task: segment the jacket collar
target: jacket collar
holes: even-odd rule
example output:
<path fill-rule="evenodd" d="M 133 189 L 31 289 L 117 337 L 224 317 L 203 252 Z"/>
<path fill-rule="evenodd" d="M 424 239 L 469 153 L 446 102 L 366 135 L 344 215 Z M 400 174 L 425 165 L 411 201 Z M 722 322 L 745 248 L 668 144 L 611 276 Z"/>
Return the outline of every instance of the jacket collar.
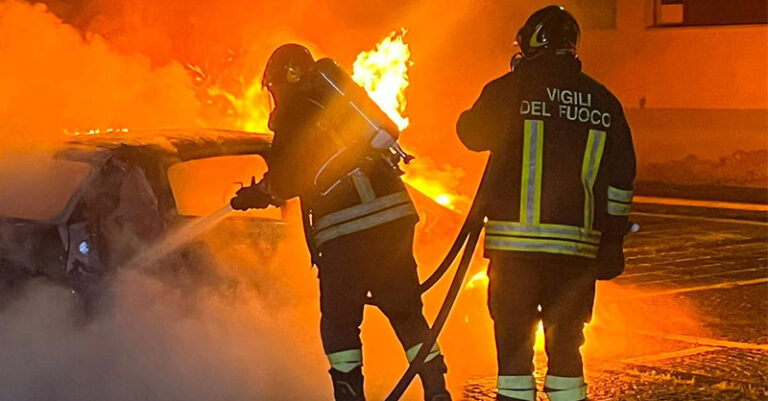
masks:
<path fill-rule="evenodd" d="M 582 65 L 581 61 L 576 57 L 569 55 L 559 55 L 548 53 L 544 53 L 537 57 L 533 58 L 522 58 L 514 67 L 514 71 L 527 75 L 531 74 L 538 75 L 559 75 L 580 73 Z"/>

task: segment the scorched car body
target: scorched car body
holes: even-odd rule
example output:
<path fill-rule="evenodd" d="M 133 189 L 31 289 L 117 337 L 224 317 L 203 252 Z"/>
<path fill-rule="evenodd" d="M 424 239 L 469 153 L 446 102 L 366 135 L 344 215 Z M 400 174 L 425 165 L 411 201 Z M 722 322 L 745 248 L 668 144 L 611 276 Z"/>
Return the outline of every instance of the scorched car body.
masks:
<path fill-rule="evenodd" d="M 127 132 L 79 136 L 51 156 L 55 166 L 63 163 L 63 167 L 75 167 L 76 173 L 62 172 L 60 167 L 52 167 L 44 171 L 53 175 L 59 174 L 67 181 L 77 178 L 71 188 L 62 191 L 57 186 L 58 179 L 54 178 L 47 193 L 38 194 L 37 199 L 43 202 L 63 195 L 63 207 L 47 208 L 36 216 L 21 216 L 0 206 L 0 294 L 5 293 L 32 277 L 42 276 L 87 295 L 107 277 L 146 245 L 158 240 L 168 230 L 189 217 L 181 214 L 169 177 L 169 169 L 186 162 L 246 155 L 264 160 L 270 148 L 271 136 L 233 131 L 199 129 L 195 130 L 166 130 Z M 283 222 L 279 219 L 256 219 L 261 225 L 259 232 L 264 233 L 264 221 L 278 233 Z M 3 203 L 15 207 L 28 200 L 12 197 Z M 23 176 L 19 176 L 17 189 L 28 184 Z M 200 183 L 201 196 L 205 194 L 204 183 Z M 212 182 L 219 178 L 214 176 L 206 180 Z M 222 196 L 221 206 L 228 200 Z"/>

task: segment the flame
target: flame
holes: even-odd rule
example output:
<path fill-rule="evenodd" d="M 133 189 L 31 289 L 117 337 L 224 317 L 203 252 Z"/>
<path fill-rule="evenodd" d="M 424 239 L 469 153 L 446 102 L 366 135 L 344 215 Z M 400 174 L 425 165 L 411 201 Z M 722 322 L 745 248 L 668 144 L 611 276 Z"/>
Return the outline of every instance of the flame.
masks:
<path fill-rule="evenodd" d="M 67 129 L 63 129 L 64 134 L 68 136 L 97 135 L 106 134 L 110 134 L 127 133 L 130 131 L 126 128 L 109 128 L 105 129 L 101 129 L 77 130 L 71 131 Z"/>
<path fill-rule="evenodd" d="M 409 119 L 405 117 L 406 99 L 405 92 L 409 85 L 408 70 L 413 63 L 410 59 L 411 54 L 409 46 L 404 40 L 406 30 L 403 28 L 399 31 L 394 31 L 377 44 L 373 50 L 361 52 L 354 63 L 352 77 L 354 81 L 366 90 L 369 95 L 376 103 L 396 124 L 401 131 L 409 126 Z M 450 189 L 459 186 L 454 177 L 463 175 L 463 171 L 446 166 L 442 169 L 428 159 L 418 158 L 405 168 L 406 174 L 403 178 L 405 182 L 432 199 L 441 206 L 457 211 L 469 204 L 468 200 Z"/>
<path fill-rule="evenodd" d="M 233 80 L 214 69 L 205 70 L 201 65 L 186 65 L 198 89 L 198 98 L 212 115 L 205 124 L 254 132 L 268 132 L 267 125 L 271 106 L 268 94 L 257 78 L 249 79 L 242 74 Z M 409 119 L 405 115 L 407 103 L 406 90 L 409 85 L 408 70 L 412 66 L 410 46 L 405 41 L 406 29 L 402 28 L 385 37 L 371 49 L 360 52 L 353 63 L 352 78 L 357 84 L 364 88 L 372 99 L 393 121 L 401 131 L 409 126 Z M 404 181 L 442 206 L 458 212 L 464 211 L 472 201 L 467 197 L 454 190 L 460 186 L 458 179 L 464 175 L 463 170 L 446 165 L 437 166 L 431 159 L 420 157 L 405 167 Z M 239 65 L 239 60 L 229 61 L 234 67 Z"/>
<path fill-rule="evenodd" d="M 255 132 L 267 133 L 269 117 L 271 111 L 270 96 L 266 89 L 262 87 L 258 74 L 247 77 L 242 73 L 236 74 L 234 79 L 230 78 L 231 74 L 226 70 L 220 72 L 206 71 L 202 66 L 189 64 L 185 67 L 192 76 L 197 90 L 197 96 L 203 110 L 204 125 Z M 234 55 L 230 53 L 228 61 L 233 63 Z"/>
<path fill-rule="evenodd" d="M 404 167 L 406 173 L 403 177 L 404 181 L 442 206 L 454 211 L 461 212 L 467 211 L 472 200 L 468 197 L 460 194 L 457 189 L 460 187 L 460 179 L 465 173 L 463 169 L 454 167 L 447 164 L 438 164 L 428 157 L 418 157 L 408 165 Z"/>
<path fill-rule="evenodd" d="M 379 106 L 396 124 L 402 132 L 409 124 L 409 119 L 404 116 L 406 105 L 405 91 L 409 84 L 408 69 L 413 63 L 410 59 L 411 54 L 409 45 L 404 42 L 406 31 L 403 27 L 399 33 L 395 30 L 387 37 L 377 44 L 373 50 L 360 52 L 353 65 L 352 77 L 355 82 L 366 90 L 370 96 Z"/>
<path fill-rule="evenodd" d="M 475 274 L 468 280 L 466 284 L 464 288 L 468 290 L 476 288 L 487 288 L 489 280 L 486 271 L 482 271 Z"/>
<path fill-rule="evenodd" d="M 213 85 L 206 90 L 211 97 L 221 97 L 227 100 L 229 107 L 226 112 L 233 120 L 232 124 L 238 129 L 250 132 L 269 132 L 268 125 L 270 110 L 269 95 L 261 85 L 260 80 L 254 79 L 248 84 L 244 83 L 241 78 L 240 85 L 242 89 L 242 95 L 238 97 L 227 91 L 219 85 Z"/>
<path fill-rule="evenodd" d="M 535 336 L 535 343 L 534 348 L 536 351 L 543 352 L 545 348 L 545 336 L 544 331 L 543 324 L 540 320 L 537 327 L 537 330 Z"/>

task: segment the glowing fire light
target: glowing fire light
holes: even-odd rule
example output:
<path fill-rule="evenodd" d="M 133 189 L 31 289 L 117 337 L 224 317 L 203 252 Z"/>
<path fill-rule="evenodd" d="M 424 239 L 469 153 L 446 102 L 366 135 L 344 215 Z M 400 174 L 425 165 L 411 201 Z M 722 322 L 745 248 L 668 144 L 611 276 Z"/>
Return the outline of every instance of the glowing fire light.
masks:
<path fill-rule="evenodd" d="M 481 271 L 472 276 L 467 282 L 464 288 L 468 290 L 476 288 L 487 288 L 489 280 L 486 271 Z"/>
<path fill-rule="evenodd" d="M 64 134 L 68 136 L 94 135 L 108 134 L 127 133 L 130 131 L 126 128 L 109 128 L 105 129 L 91 129 L 83 131 L 77 130 L 71 131 L 67 129 L 63 130 Z"/>
<path fill-rule="evenodd" d="M 409 126 L 409 119 L 405 117 L 406 101 L 405 91 L 409 85 L 408 70 L 413 63 L 410 59 L 411 54 L 409 46 L 404 40 L 406 30 L 401 28 L 400 32 L 395 31 L 378 43 L 373 50 L 361 52 L 354 63 L 352 77 L 354 81 L 366 90 L 369 95 L 377 104 L 397 125 L 401 131 Z M 453 210 L 457 210 L 456 200 L 462 197 L 452 193 L 444 181 L 435 177 L 443 173 L 440 169 L 418 157 L 412 164 L 406 167 L 406 174 L 403 178 L 406 182 L 441 205 Z"/>
<path fill-rule="evenodd" d="M 392 32 L 378 43 L 373 49 L 360 52 L 353 65 L 352 77 L 355 82 L 364 88 L 377 105 L 394 121 L 400 131 L 409 126 L 409 119 L 405 117 L 406 103 L 405 92 L 409 85 L 408 70 L 412 65 L 410 47 L 405 41 L 406 29 Z M 199 90 L 198 94 L 203 105 L 210 109 L 212 117 L 207 123 L 217 126 L 256 132 L 268 132 L 267 124 L 271 107 L 268 96 L 256 78 L 250 79 L 240 75 L 234 80 L 228 80 L 214 72 L 206 71 L 203 67 L 195 65 L 187 65 L 187 69 L 193 77 Z M 418 158 L 405 168 L 404 181 L 433 200 L 438 204 L 449 209 L 462 212 L 471 200 L 453 191 L 458 185 L 457 179 L 463 175 L 463 170 L 444 165 L 439 166 L 426 158 Z"/>
<path fill-rule="evenodd" d="M 367 91 L 369 95 L 396 124 L 401 131 L 409 125 L 409 119 L 403 115 L 406 107 L 405 89 L 409 86 L 408 69 L 411 65 L 409 45 L 402 40 L 407 30 L 401 29 L 400 33 L 395 31 L 376 45 L 375 49 L 361 52 L 353 64 L 353 80 Z"/>
<path fill-rule="evenodd" d="M 450 196 L 446 194 L 441 194 L 435 197 L 435 201 L 439 204 L 447 207 L 451 205 L 452 201 Z"/>
<path fill-rule="evenodd" d="M 545 347 L 545 338 L 543 324 L 540 320 L 539 322 L 535 337 L 535 342 L 534 349 L 537 351 L 544 351 Z"/>

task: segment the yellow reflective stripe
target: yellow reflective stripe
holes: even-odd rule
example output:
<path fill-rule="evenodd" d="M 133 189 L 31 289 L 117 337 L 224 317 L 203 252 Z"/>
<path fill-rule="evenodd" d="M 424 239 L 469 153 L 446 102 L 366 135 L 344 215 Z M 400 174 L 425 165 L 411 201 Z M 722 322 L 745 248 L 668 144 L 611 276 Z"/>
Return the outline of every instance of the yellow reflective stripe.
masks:
<path fill-rule="evenodd" d="M 520 209 L 519 213 L 520 217 L 520 221 L 525 222 L 527 221 L 527 204 L 529 187 L 530 143 L 532 120 L 525 120 L 524 127 L 524 133 L 523 156 L 521 167 L 521 188 Z"/>
<path fill-rule="evenodd" d="M 541 200 L 541 196 L 542 190 L 541 186 L 542 178 L 542 171 L 544 162 L 543 159 L 543 141 L 544 137 L 543 126 L 543 121 L 537 120 L 534 125 L 533 135 L 535 136 L 535 161 L 534 159 L 535 167 L 534 190 L 533 213 L 533 224 L 537 224 L 540 222 Z"/>
<path fill-rule="evenodd" d="M 604 148 L 606 135 L 604 131 L 594 130 L 589 131 L 582 167 L 581 179 L 584 189 L 585 198 L 584 209 L 584 227 L 587 231 L 591 231 L 594 221 L 594 197 L 593 188 L 598 172 Z"/>
<path fill-rule="evenodd" d="M 358 168 L 350 174 L 357 192 L 361 200 L 361 202 L 366 203 L 370 202 L 376 199 L 376 195 L 373 189 L 370 181 L 366 174 Z"/>
<path fill-rule="evenodd" d="M 544 122 L 540 120 L 525 120 L 521 175 L 520 222 L 487 222 L 485 248 L 491 250 L 497 250 L 552 253 L 583 256 L 595 259 L 601 235 L 599 231 L 593 230 L 594 220 L 594 188 L 604 151 L 606 139 L 606 132 L 598 130 L 590 130 L 582 163 L 581 179 L 585 196 L 583 215 L 584 219 L 584 227 L 541 223 L 541 204 L 542 190 L 541 186 L 543 173 Z"/>
<path fill-rule="evenodd" d="M 513 222 L 493 221 L 488 221 L 486 225 L 486 235 L 505 235 L 510 236 L 519 235 L 541 237 L 547 237 L 559 239 L 565 239 L 581 241 L 592 243 L 596 245 L 600 243 L 601 233 L 595 230 L 588 232 L 582 227 L 564 225 L 542 224 L 532 226 L 528 226 Z"/>
<path fill-rule="evenodd" d="M 630 216 L 631 206 L 628 204 L 626 204 L 612 201 L 608 201 L 607 206 L 607 210 L 610 215 L 617 216 Z"/>
<path fill-rule="evenodd" d="M 561 376 L 547 375 L 545 378 L 545 387 L 549 389 L 556 390 L 563 390 L 577 388 L 586 384 L 583 376 L 575 377 L 565 377 Z"/>
<path fill-rule="evenodd" d="M 323 243 L 341 236 L 364 230 L 410 215 L 416 215 L 416 210 L 410 202 L 402 205 L 387 209 L 370 215 L 345 222 L 319 231 L 313 236 L 317 247 Z"/>
<path fill-rule="evenodd" d="M 530 375 L 515 375 L 513 376 L 498 376 L 497 387 L 500 389 L 521 389 L 525 390 L 530 389 L 535 389 L 536 385 L 534 376 Z"/>
<path fill-rule="evenodd" d="M 631 203 L 633 196 L 633 190 L 624 190 L 616 187 L 608 186 L 608 199 L 611 200 L 624 203 Z"/>
<path fill-rule="evenodd" d="M 526 120 L 525 124 L 522 167 L 521 186 L 520 221 L 526 223 L 533 224 L 538 222 L 540 217 L 541 181 L 543 150 L 543 121 L 539 120 Z"/>
<path fill-rule="evenodd" d="M 586 385 L 583 377 L 567 377 L 547 375 L 545 381 L 545 387 L 547 395 L 550 401 L 579 401 L 586 398 Z"/>
<path fill-rule="evenodd" d="M 528 252 L 539 252 L 582 256 L 592 258 L 596 258 L 598 246 L 594 245 L 564 240 L 558 240 L 531 238 L 520 238 L 486 235 L 485 242 L 485 249 L 490 250 L 517 251 Z"/>
<path fill-rule="evenodd" d="M 397 205 L 410 202 L 410 198 L 407 192 L 403 191 L 377 198 L 370 202 L 364 203 L 329 214 L 317 220 L 313 227 L 314 230 L 319 231 L 333 225 L 347 221 L 381 210 Z"/>
<path fill-rule="evenodd" d="M 547 396 L 550 401 L 581 401 L 586 398 L 587 394 L 586 386 L 582 385 L 581 387 L 566 390 L 562 390 L 546 391 Z"/>
<path fill-rule="evenodd" d="M 409 362 L 413 361 L 417 355 L 423 344 L 419 343 L 406 351 L 406 355 Z M 424 362 L 428 362 L 440 355 L 440 351 L 439 347 L 437 343 L 435 343 L 425 358 Z"/>
<path fill-rule="evenodd" d="M 525 390 L 498 389 L 498 394 L 510 398 L 517 400 L 526 401 L 535 401 L 535 389 Z"/>
<path fill-rule="evenodd" d="M 352 350 L 347 350 L 329 354 L 326 355 L 332 368 L 338 371 L 345 372 L 345 373 L 349 372 L 357 367 L 362 366 L 362 349 L 350 349 Z"/>

